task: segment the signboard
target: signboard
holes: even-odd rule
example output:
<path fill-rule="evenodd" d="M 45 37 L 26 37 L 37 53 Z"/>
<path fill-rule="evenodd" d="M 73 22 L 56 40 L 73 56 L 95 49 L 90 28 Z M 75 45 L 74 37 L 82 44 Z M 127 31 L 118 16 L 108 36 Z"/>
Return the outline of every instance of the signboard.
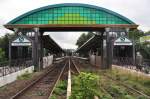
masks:
<path fill-rule="evenodd" d="M 127 38 L 122 36 L 123 37 L 119 37 L 116 41 L 115 39 L 114 45 L 132 45 L 132 41 Z"/>
<path fill-rule="evenodd" d="M 21 36 L 17 37 L 13 42 L 12 40 L 11 46 L 31 46 L 31 41 L 24 36 Z"/>
<path fill-rule="evenodd" d="M 140 42 L 150 42 L 150 35 L 146 36 L 144 36 L 140 38 Z"/>

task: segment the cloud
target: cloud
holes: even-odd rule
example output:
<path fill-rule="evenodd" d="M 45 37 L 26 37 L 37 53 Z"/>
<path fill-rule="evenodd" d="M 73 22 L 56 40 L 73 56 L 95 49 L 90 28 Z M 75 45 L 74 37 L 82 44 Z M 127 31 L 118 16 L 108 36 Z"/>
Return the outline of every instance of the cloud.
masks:
<path fill-rule="evenodd" d="M 9 30 L 5 28 L 4 28 L 3 24 L 6 22 L 4 20 L 0 20 L 0 36 L 3 36 L 7 33 L 11 33 L 13 32 Z"/>
<path fill-rule="evenodd" d="M 47 32 L 43 34 L 45 35 L 49 35 L 63 48 L 69 48 L 74 49 L 78 47 L 75 45 L 77 40 L 82 33 L 88 33 L 86 32 Z"/>

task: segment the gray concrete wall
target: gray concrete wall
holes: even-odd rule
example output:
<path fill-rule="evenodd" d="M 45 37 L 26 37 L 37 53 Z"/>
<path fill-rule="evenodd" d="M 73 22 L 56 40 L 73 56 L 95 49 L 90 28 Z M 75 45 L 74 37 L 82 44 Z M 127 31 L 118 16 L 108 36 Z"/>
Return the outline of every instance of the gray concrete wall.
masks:
<path fill-rule="evenodd" d="M 5 76 L 0 77 L 0 87 L 15 81 L 16 79 L 17 81 L 17 77 L 23 74 L 28 71 L 28 73 L 32 73 L 34 70 L 34 66 L 30 66 L 30 67 L 24 69 L 13 73 L 9 74 Z"/>
<path fill-rule="evenodd" d="M 53 55 L 48 56 L 44 57 L 43 58 L 43 68 L 47 68 L 46 67 L 51 65 L 53 62 Z"/>
<path fill-rule="evenodd" d="M 90 64 L 92 64 L 93 66 L 100 67 L 101 67 L 101 56 L 91 55 L 89 56 Z"/>

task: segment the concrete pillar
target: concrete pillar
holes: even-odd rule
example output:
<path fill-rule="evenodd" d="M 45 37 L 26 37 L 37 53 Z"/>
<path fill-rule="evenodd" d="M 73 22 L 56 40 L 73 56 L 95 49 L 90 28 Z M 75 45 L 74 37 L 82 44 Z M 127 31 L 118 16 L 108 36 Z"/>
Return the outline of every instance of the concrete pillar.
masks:
<path fill-rule="evenodd" d="M 34 28 L 34 34 L 35 32 L 34 37 L 34 44 L 32 49 L 33 57 L 33 62 L 35 69 L 35 71 L 39 71 L 40 70 L 39 63 L 39 37 L 38 39 L 39 32 L 39 28 Z"/>
<path fill-rule="evenodd" d="M 111 49 L 112 44 L 111 43 L 109 33 L 110 32 L 110 28 L 105 28 L 106 36 L 106 69 L 110 69 L 112 66 L 112 49 L 111 51 L 112 47 Z"/>

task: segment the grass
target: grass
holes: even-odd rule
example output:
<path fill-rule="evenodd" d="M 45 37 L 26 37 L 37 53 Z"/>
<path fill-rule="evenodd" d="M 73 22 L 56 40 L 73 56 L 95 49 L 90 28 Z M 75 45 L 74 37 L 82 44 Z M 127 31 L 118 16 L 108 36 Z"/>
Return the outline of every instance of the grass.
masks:
<path fill-rule="evenodd" d="M 147 76 L 143 76 L 133 73 L 129 72 L 129 71 L 116 68 L 111 69 L 113 70 L 109 70 L 105 72 L 105 73 L 115 79 L 123 82 L 131 87 L 132 87 L 140 91 L 146 93 L 144 94 L 150 95 L 150 78 L 146 77 Z"/>
<path fill-rule="evenodd" d="M 32 73 L 29 73 L 27 70 L 25 73 L 17 77 L 18 80 L 27 80 L 32 78 Z"/>
<path fill-rule="evenodd" d="M 2 86 L 1 88 L 0 86 L 0 91 L 2 91 L 7 90 L 7 86 Z"/>
<path fill-rule="evenodd" d="M 44 96 L 45 94 L 46 93 L 42 91 L 38 91 L 37 90 L 36 95 L 40 96 Z"/>
<path fill-rule="evenodd" d="M 150 78 L 143 75 L 140 75 L 136 73 L 132 73 L 128 71 L 123 69 L 113 68 L 111 69 L 113 70 L 100 70 L 96 69 L 94 70 L 92 69 L 90 70 L 87 65 L 87 68 L 82 70 L 82 71 L 86 72 L 90 72 L 96 74 L 100 76 L 103 76 L 103 74 L 109 75 L 109 76 L 126 84 L 129 86 L 134 88 L 150 96 Z M 102 83 L 106 86 L 102 86 L 102 85 L 99 87 L 103 87 L 105 88 L 107 92 L 106 93 L 102 91 L 100 91 L 102 97 L 100 99 L 113 99 L 110 97 L 108 97 L 110 94 L 112 96 L 115 97 L 115 99 L 149 99 L 143 96 L 137 95 L 137 96 L 128 91 L 128 89 L 123 87 L 124 86 L 119 85 L 114 82 L 109 81 L 111 80 L 107 80 L 103 82 L 102 81 L 102 77 L 100 77 L 101 79 L 100 83 Z M 111 82 L 112 83 L 107 83 L 107 82 Z M 107 97 L 108 98 L 105 98 L 106 95 Z M 118 95 L 120 96 L 117 96 Z M 104 98 L 103 97 L 104 95 Z"/>
<path fill-rule="evenodd" d="M 65 95 L 66 97 L 67 87 L 67 81 L 65 80 L 60 80 L 56 86 L 55 88 L 52 96 L 51 99 L 57 99 L 57 97 L 64 96 Z"/>

